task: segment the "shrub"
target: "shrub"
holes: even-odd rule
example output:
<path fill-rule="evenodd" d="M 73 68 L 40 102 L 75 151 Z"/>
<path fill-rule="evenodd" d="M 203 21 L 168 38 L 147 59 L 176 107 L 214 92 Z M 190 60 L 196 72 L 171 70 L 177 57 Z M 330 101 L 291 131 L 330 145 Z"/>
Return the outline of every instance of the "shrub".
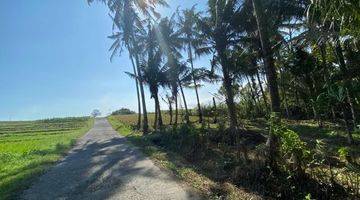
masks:
<path fill-rule="evenodd" d="M 122 108 L 113 112 L 112 113 L 111 115 L 124 115 L 135 114 L 135 112 L 130 110 L 131 109 L 126 108 Z"/>

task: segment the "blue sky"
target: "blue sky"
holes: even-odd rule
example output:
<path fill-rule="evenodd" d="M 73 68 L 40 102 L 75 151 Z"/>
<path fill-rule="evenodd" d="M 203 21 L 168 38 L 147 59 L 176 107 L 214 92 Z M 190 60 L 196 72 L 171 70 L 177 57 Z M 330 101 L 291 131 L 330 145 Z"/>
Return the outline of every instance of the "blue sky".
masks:
<path fill-rule="evenodd" d="M 110 63 L 108 50 L 111 44 L 107 36 L 111 34 L 111 21 L 107 14 L 108 10 L 104 5 L 97 3 L 90 6 L 83 0 L 1 0 L 0 5 L 0 93 L 0 120 L 25 120 L 58 117 L 89 115 L 92 110 L 97 108 L 106 113 L 121 107 L 126 107 L 136 110 L 136 96 L 134 82 L 123 71 L 131 71 L 131 64 L 128 59 L 126 52 L 120 57 Z M 183 8 L 190 7 L 197 2 L 199 9 L 205 9 L 205 1 L 185 1 L 169 0 L 170 8 L 159 8 L 159 12 L 166 16 L 170 14 L 179 5 Z M 217 86 L 208 85 L 200 90 L 201 99 L 204 104 L 210 102 L 211 94 L 217 90 Z M 191 107 L 195 106 L 195 96 L 193 90 L 185 90 Z M 209 67 L 208 57 L 196 60 L 196 66 Z M 147 92 L 147 103 L 149 110 L 153 111 L 153 103 Z M 167 106 L 163 103 L 163 108 Z"/>

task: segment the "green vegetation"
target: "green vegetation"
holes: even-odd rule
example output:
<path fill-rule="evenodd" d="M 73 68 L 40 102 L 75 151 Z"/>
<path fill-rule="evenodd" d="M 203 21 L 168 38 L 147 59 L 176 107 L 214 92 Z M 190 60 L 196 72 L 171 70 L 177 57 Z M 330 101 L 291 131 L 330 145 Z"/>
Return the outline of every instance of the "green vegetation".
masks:
<path fill-rule="evenodd" d="M 126 108 L 122 108 L 120 109 L 115 111 L 110 114 L 113 115 L 124 115 L 135 114 L 135 112 L 130 110 L 131 109 Z"/>
<path fill-rule="evenodd" d="M 182 124 L 178 127 L 170 126 L 165 126 L 160 130 L 154 131 L 147 136 L 136 130 L 137 115 L 133 115 L 110 116 L 109 120 L 113 127 L 121 134 L 127 137 L 130 142 L 138 147 L 161 167 L 171 170 L 174 174 L 192 186 L 200 190 L 206 198 L 249 199 L 260 199 L 270 197 L 292 196 L 296 199 L 302 199 L 311 194 L 312 198 L 331 193 L 331 198 L 356 198 L 347 195 L 355 195 L 359 188 L 359 173 L 350 169 L 357 166 L 349 164 L 347 160 L 351 151 L 352 164 L 360 161 L 360 153 L 357 147 L 342 147 L 347 144 L 346 131 L 339 129 L 334 133 L 335 128 L 329 123 L 325 124 L 326 128 L 321 129 L 317 128 L 317 122 L 310 120 L 284 120 L 281 126 L 274 122 L 273 128 L 276 135 L 281 139 L 279 156 L 285 160 L 277 160 L 281 170 L 272 174 L 266 166 L 265 153 L 265 137 L 268 133 L 265 127 L 269 126 L 266 119 L 243 120 L 247 131 L 246 139 L 241 146 L 231 146 L 231 141 L 227 141 L 226 133 L 220 124 L 214 124 L 212 119 L 206 122 L 205 128 L 195 122 L 196 116 L 190 117 L 192 125 Z M 165 122 L 169 122 L 169 115 L 163 112 Z M 360 134 L 354 134 L 355 141 L 360 142 Z M 155 115 L 149 113 L 149 121 L 153 122 Z M 336 185 L 332 187 L 328 186 L 333 180 Z M 304 176 L 301 182 L 298 182 L 300 176 Z M 205 115 L 204 120 L 211 119 Z"/>
<path fill-rule="evenodd" d="M 7 122 L 0 122 L 0 199 L 10 199 L 15 198 L 16 193 L 24 189 L 30 184 L 33 179 L 46 170 L 62 157 L 71 146 L 75 144 L 76 140 L 85 133 L 92 127 L 93 119 L 86 117 L 81 118 L 66 118 L 31 121 Z"/>
<path fill-rule="evenodd" d="M 138 115 L 111 116 L 112 121 L 117 120 L 139 132 L 132 140 L 146 141 L 143 146 L 156 146 L 167 152 L 174 152 L 182 157 L 208 178 L 217 182 L 227 182 L 260 195 L 264 198 L 285 199 L 310 199 L 314 198 L 333 199 L 359 198 L 360 172 L 359 148 L 360 78 L 359 4 L 355 1 L 338 0 L 208 0 L 206 10 L 197 10 L 196 6 L 189 9 L 177 9 L 170 18 L 156 12 L 156 6 L 168 6 L 167 0 L 127 0 L 88 0 L 89 4 L 98 1 L 106 5 L 113 20 L 113 34 L 108 37 L 114 41 L 110 49 L 112 59 L 121 54 L 125 48 L 128 52 L 134 71 L 126 73 L 134 79 L 137 89 Z M 198 90 L 203 83 L 210 84 L 215 82 L 222 83 L 209 106 L 201 105 Z M 196 95 L 197 107 L 195 112 L 188 107 L 187 97 L 184 92 L 184 87 L 193 89 Z M 154 102 L 154 114 L 148 114 L 144 89 L 146 85 Z M 193 60 L 201 56 L 209 60 L 208 66 L 195 66 Z M 166 113 L 159 105 L 162 98 L 168 105 Z"/>

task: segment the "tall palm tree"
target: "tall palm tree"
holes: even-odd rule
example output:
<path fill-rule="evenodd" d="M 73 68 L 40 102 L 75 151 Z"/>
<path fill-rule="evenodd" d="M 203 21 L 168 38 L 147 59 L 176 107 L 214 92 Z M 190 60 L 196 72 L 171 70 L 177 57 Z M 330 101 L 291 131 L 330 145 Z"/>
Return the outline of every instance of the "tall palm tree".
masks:
<path fill-rule="evenodd" d="M 140 64 L 140 60 L 139 56 L 141 52 L 140 46 L 137 41 L 136 36 L 136 29 L 142 28 L 141 25 L 140 16 L 137 10 L 139 10 L 146 16 L 151 16 L 151 12 L 156 15 L 155 8 L 156 5 L 167 5 L 165 0 L 88 0 L 89 5 L 95 1 L 101 2 L 108 6 L 109 10 L 114 16 L 114 23 L 120 23 L 124 25 L 120 26 L 116 26 L 123 32 L 124 36 L 124 41 L 127 49 L 132 60 L 135 60 L 136 69 L 137 75 L 141 78 Z M 140 90 L 141 98 L 143 113 L 143 131 L 146 135 L 148 131 L 148 122 L 144 90 L 143 85 L 140 81 L 139 86 Z"/>
<path fill-rule="evenodd" d="M 180 52 L 183 47 L 184 40 L 181 36 L 181 32 L 178 30 L 176 30 L 175 15 L 174 15 L 169 18 L 162 18 L 158 25 L 155 26 L 155 31 L 159 45 L 160 49 L 165 57 L 166 59 L 166 65 L 168 68 L 167 72 L 168 76 L 169 84 L 175 105 L 175 126 L 178 122 L 178 102 L 177 97 L 179 90 L 179 77 L 181 73 L 181 64 L 178 60 L 182 57 Z"/>
<path fill-rule="evenodd" d="M 158 124 L 160 127 L 164 125 L 163 124 L 161 113 L 159 97 L 159 93 L 158 95 L 160 85 L 161 86 L 165 86 L 167 82 L 166 75 L 166 69 L 165 67 L 161 65 L 162 61 L 162 56 L 160 51 L 156 51 L 152 57 L 148 57 L 148 61 L 143 63 L 142 68 L 141 66 L 142 76 L 142 81 L 149 86 L 149 91 L 150 89 L 151 96 L 154 100 L 155 110 L 155 116 L 154 129 L 156 130 Z"/>
<path fill-rule="evenodd" d="M 236 45 L 237 45 L 236 34 L 233 27 L 233 22 L 235 14 L 239 9 L 238 0 L 211 0 L 208 2 L 209 8 L 209 16 L 197 21 L 200 28 L 202 41 L 198 46 L 196 52 L 199 54 L 208 54 L 213 53 L 214 55 L 213 65 L 220 65 L 223 77 L 223 85 L 225 89 L 226 102 L 230 121 L 230 129 L 232 133 L 235 133 L 238 125 L 235 102 L 234 102 L 233 79 L 232 69 L 235 67 L 231 61 L 231 48 Z"/>
<path fill-rule="evenodd" d="M 114 41 L 109 50 L 110 51 L 112 52 L 110 58 L 111 62 L 116 54 L 120 56 L 123 50 L 123 46 L 125 46 L 125 42 L 124 33 L 119 31 L 123 30 L 123 28 L 119 27 L 116 30 L 114 25 L 113 30 L 114 31 L 115 31 L 111 36 L 108 36 L 108 38 L 114 40 Z M 141 103 L 139 89 L 139 84 L 138 79 L 134 79 L 136 84 L 137 99 L 138 105 L 138 112 L 137 129 L 140 129 L 141 123 Z M 135 77 L 136 75 L 137 77 L 136 66 L 132 57 L 130 55 L 129 58 L 131 61 L 133 69 L 133 73 Z M 118 26 L 123 26 L 123 23 L 115 23 L 117 27 Z"/>
<path fill-rule="evenodd" d="M 266 71 L 266 74 L 268 82 L 268 86 L 270 94 L 271 102 L 271 108 L 272 112 L 280 112 L 280 98 L 279 94 L 275 67 L 274 63 L 274 59 L 271 51 L 270 36 L 268 35 L 268 31 L 266 30 L 265 25 L 263 10 L 264 9 L 260 3 L 259 0 L 252 0 L 254 12 L 254 15 L 256 19 L 258 30 L 260 40 L 263 54 L 264 58 L 264 62 Z"/>
<path fill-rule="evenodd" d="M 253 14 L 255 18 L 257 29 L 258 34 L 261 46 L 261 54 L 263 58 L 270 96 L 271 104 L 271 111 L 276 113 L 280 113 L 280 98 L 277 80 L 277 73 L 275 67 L 274 57 L 273 52 L 273 45 L 271 40 L 273 39 L 277 32 L 278 28 L 282 25 L 283 21 L 288 20 L 292 18 L 302 16 L 302 1 L 297 2 L 293 1 L 284 0 L 273 3 L 268 1 L 260 0 L 251 0 L 251 2 L 248 1 L 253 10 Z M 277 150 L 276 141 L 276 137 L 271 130 L 270 131 L 267 143 L 269 150 L 269 154 L 268 160 L 271 166 L 276 167 L 275 162 L 275 158 Z"/>
<path fill-rule="evenodd" d="M 198 85 L 197 80 L 195 76 L 195 72 L 193 60 L 194 60 L 193 55 L 193 49 L 196 48 L 196 41 L 199 36 L 197 28 L 197 21 L 200 17 L 200 13 L 195 11 L 195 4 L 191 9 L 187 9 L 183 10 L 181 14 L 178 14 L 179 24 L 181 32 L 184 34 L 185 38 L 186 47 L 188 54 L 188 63 L 189 61 L 191 67 L 191 71 L 194 88 L 196 94 L 198 113 L 199 119 L 199 123 L 203 123 L 203 116 L 202 112 L 201 107 L 198 90 Z"/>
<path fill-rule="evenodd" d="M 154 27 L 149 22 L 148 27 L 148 31 L 144 48 L 147 53 L 147 63 L 142 67 L 143 77 L 143 81 L 149 85 L 150 92 L 153 99 L 154 97 L 155 105 L 155 117 L 154 128 L 156 129 L 158 124 L 160 127 L 164 125 L 163 124 L 161 113 L 159 97 L 158 93 L 160 85 L 163 87 L 169 83 L 166 76 L 166 71 L 167 69 L 165 65 L 164 66 L 162 60 L 163 55 L 161 49 L 160 51 L 159 43 L 156 36 L 156 31 Z"/>

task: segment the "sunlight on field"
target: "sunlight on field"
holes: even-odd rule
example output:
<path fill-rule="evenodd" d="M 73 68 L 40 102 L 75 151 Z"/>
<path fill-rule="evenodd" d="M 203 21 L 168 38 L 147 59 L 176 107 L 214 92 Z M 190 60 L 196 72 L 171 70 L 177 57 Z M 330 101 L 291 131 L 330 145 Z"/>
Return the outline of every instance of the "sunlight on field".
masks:
<path fill-rule="evenodd" d="M 131 114 L 127 115 L 120 115 L 110 116 L 128 125 L 132 126 L 136 126 L 137 124 L 137 114 Z M 167 125 L 170 123 L 170 115 L 164 112 L 162 115 L 163 122 L 166 126 Z M 151 113 L 149 114 L 148 115 L 149 127 L 153 127 L 155 119 L 155 114 Z M 178 118 L 178 122 L 179 124 L 183 122 L 184 121 L 184 117 L 183 115 L 179 115 Z M 193 122 L 197 122 L 198 118 L 197 116 L 190 116 L 190 121 Z M 173 124 L 175 120 L 175 117 L 173 117 Z"/>
<path fill-rule="evenodd" d="M 9 195 L 14 195 L 16 191 L 23 189 L 31 182 L 32 178 L 41 173 L 63 156 L 64 153 L 75 143 L 77 139 L 89 130 L 93 123 L 93 120 L 88 118 L 65 118 L 63 119 L 46 120 L 38 121 L 16 122 L 0 122 L 0 199 L 8 199 L 13 197 Z"/>

